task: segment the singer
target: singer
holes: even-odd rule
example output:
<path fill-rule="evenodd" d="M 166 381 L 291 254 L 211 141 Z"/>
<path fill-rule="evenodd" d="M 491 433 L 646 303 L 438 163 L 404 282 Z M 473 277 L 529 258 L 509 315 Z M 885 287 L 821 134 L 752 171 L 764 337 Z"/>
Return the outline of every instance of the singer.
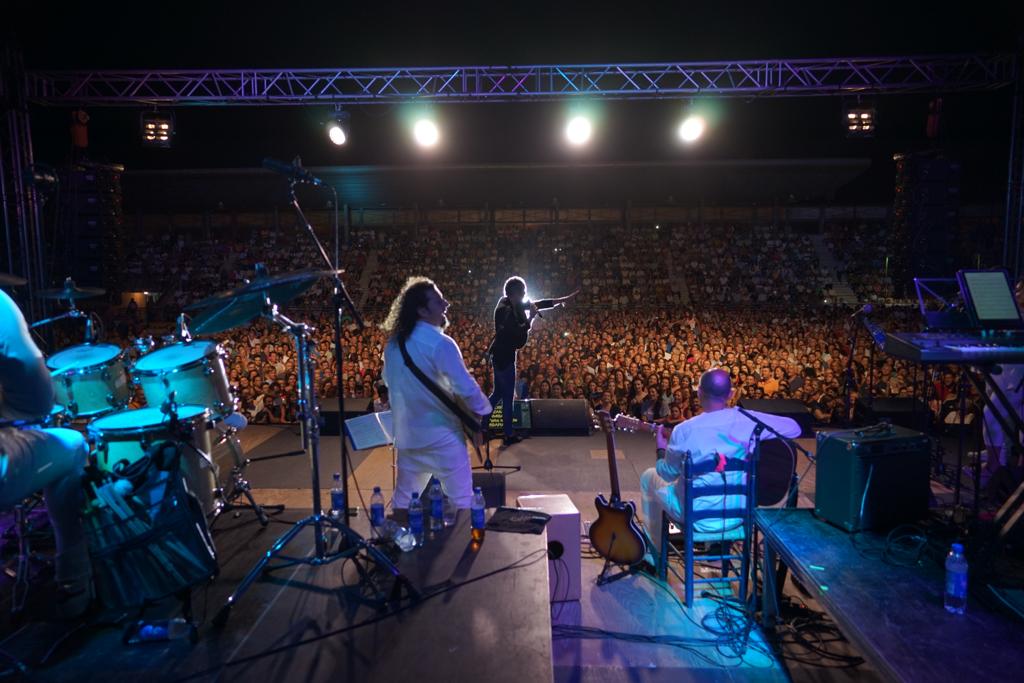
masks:
<path fill-rule="evenodd" d="M 492 361 L 494 386 L 489 399 L 492 409 L 500 399 L 502 406 L 504 445 L 509 446 L 520 441 L 520 437 L 514 435 L 512 422 L 514 390 L 516 383 L 516 352 L 525 346 L 534 320 L 541 316 L 540 311 L 563 305 L 580 293 L 579 289 L 563 297 L 530 302 L 526 299 L 527 285 L 521 277 L 511 276 L 504 284 L 504 296 L 498 301 L 494 313 L 495 334 L 488 351 Z"/>

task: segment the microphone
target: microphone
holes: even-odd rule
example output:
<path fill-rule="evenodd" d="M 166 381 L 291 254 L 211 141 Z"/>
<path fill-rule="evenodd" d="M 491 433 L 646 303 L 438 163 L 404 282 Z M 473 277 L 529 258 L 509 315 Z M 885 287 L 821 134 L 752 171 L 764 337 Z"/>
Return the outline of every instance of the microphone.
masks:
<path fill-rule="evenodd" d="M 885 351 L 886 338 L 886 334 L 880 327 L 864 315 L 861 319 L 864 325 L 870 334 L 875 343 L 881 350 Z"/>
<path fill-rule="evenodd" d="M 86 320 L 84 338 L 84 343 L 89 344 L 93 343 L 95 340 L 93 328 L 93 322 L 91 316 L 86 315 Z"/>
<path fill-rule="evenodd" d="M 855 318 L 861 315 L 866 315 L 872 313 L 874 307 L 869 303 L 865 303 L 855 312 L 848 317 L 851 319 Z"/>
<path fill-rule="evenodd" d="M 266 169 L 285 176 L 293 182 L 305 183 L 317 186 L 323 185 L 323 182 L 306 169 L 302 167 L 301 162 L 297 156 L 294 163 L 289 163 L 268 157 L 263 159 L 262 166 Z"/>

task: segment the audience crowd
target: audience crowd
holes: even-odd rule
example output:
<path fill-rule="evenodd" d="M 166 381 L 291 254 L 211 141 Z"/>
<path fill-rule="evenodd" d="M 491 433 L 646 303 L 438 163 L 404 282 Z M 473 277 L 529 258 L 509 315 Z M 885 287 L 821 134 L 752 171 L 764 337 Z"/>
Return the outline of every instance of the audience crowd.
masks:
<path fill-rule="evenodd" d="M 318 395 L 376 399 L 386 335 L 378 326 L 406 277 L 417 273 L 433 278 L 451 303 L 449 333 L 458 341 L 468 366 L 486 392 L 490 392 L 491 374 L 485 353 L 492 336 L 491 312 L 507 275 L 522 274 L 534 299 L 583 290 L 570 307 L 544 314 L 519 358 L 519 398 L 583 398 L 592 405 L 669 423 L 690 417 L 697 410 L 696 385 L 701 371 L 717 365 L 729 370 L 736 390 L 734 398 L 789 398 L 804 401 L 820 424 L 846 422 L 844 388 L 852 325 L 848 311 L 821 303 L 832 276 L 819 262 L 808 235 L 764 227 L 631 226 L 550 226 L 540 228 L 404 227 L 354 230 L 343 253 L 344 281 L 368 323 L 363 330 L 346 318 L 343 338 L 342 387 L 337 386 L 329 280 L 323 279 L 285 310 L 313 326 Z M 162 293 L 149 307 L 118 309 L 106 326 L 107 340 L 129 348 L 136 336 L 165 334 L 182 307 L 250 279 L 255 263 L 265 263 L 271 275 L 301 269 L 320 269 L 320 258 L 310 241 L 270 229 L 254 229 L 246 241 L 168 234 L 133 246 L 127 280 Z M 242 412 L 255 422 L 285 423 L 296 419 L 296 363 L 293 339 L 264 319 L 214 335 L 227 351 L 229 380 L 236 388 Z M 853 411 L 858 396 L 907 397 L 927 386 L 932 411 L 942 420 L 955 407 L 957 386 L 942 374 L 925 379 L 918 368 L 871 348 L 862 332 L 852 366 Z M 827 226 L 826 239 L 857 294 L 884 297 L 891 286 L 881 269 L 886 240 L 877 238 L 876 226 Z M 919 328 L 914 309 L 893 307 L 876 313 L 873 319 L 888 331 Z"/>

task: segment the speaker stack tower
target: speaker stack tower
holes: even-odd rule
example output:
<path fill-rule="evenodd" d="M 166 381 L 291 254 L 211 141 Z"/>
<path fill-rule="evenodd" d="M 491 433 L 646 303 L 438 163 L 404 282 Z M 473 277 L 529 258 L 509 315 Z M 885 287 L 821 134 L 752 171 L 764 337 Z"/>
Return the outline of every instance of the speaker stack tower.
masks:
<path fill-rule="evenodd" d="M 123 228 L 123 205 L 121 179 L 124 167 L 117 164 L 104 164 L 88 162 L 75 164 L 61 172 L 60 230 L 53 252 L 58 255 L 56 268 L 52 273 L 54 284 L 59 285 L 65 276 L 70 275 L 78 285 L 116 289 L 119 284 L 123 254 L 122 232 Z"/>
<path fill-rule="evenodd" d="M 953 240 L 958 224 L 960 200 L 960 164 L 937 151 L 893 155 L 896 166 L 895 196 L 893 215 L 893 231 L 901 252 L 896 267 L 894 282 L 903 289 L 904 294 L 912 295 L 912 281 L 914 277 L 950 277 L 956 268 Z"/>

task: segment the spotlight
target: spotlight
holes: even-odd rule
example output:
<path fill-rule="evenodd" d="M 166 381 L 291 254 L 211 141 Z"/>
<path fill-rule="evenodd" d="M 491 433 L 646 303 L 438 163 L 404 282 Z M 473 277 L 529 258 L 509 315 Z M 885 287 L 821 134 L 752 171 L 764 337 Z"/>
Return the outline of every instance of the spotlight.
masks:
<path fill-rule="evenodd" d="M 845 111 L 845 121 L 847 137 L 873 137 L 875 128 L 875 108 L 871 106 L 858 106 L 854 107 L 848 107 Z"/>
<path fill-rule="evenodd" d="M 330 141 L 337 146 L 341 146 L 346 144 L 349 134 L 349 112 L 337 111 L 331 120 L 327 122 L 327 130 Z"/>
<path fill-rule="evenodd" d="M 679 128 L 678 133 L 681 140 L 688 143 L 696 141 L 704 132 L 706 128 L 705 120 L 701 117 L 696 115 L 689 115 L 682 123 Z"/>
<path fill-rule="evenodd" d="M 422 147 L 433 147 L 439 140 L 439 131 L 436 125 L 432 120 L 426 119 L 420 119 L 414 126 L 414 137 L 417 143 Z"/>
<path fill-rule="evenodd" d="M 142 145 L 146 147 L 171 148 L 171 139 L 174 134 L 174 118 L 172 113 L 155 112 L 144 112 L 141 116 L 141 129 Z"/>
<path fill-rule="evenodd" d="M 566 126 L 565 132 L 568 142 L 575 146 L 580 146 L 588 142 L 592 133 L 592 126 L 590 120 L 583 116 L 576 116 L 571 119 Z"/>

